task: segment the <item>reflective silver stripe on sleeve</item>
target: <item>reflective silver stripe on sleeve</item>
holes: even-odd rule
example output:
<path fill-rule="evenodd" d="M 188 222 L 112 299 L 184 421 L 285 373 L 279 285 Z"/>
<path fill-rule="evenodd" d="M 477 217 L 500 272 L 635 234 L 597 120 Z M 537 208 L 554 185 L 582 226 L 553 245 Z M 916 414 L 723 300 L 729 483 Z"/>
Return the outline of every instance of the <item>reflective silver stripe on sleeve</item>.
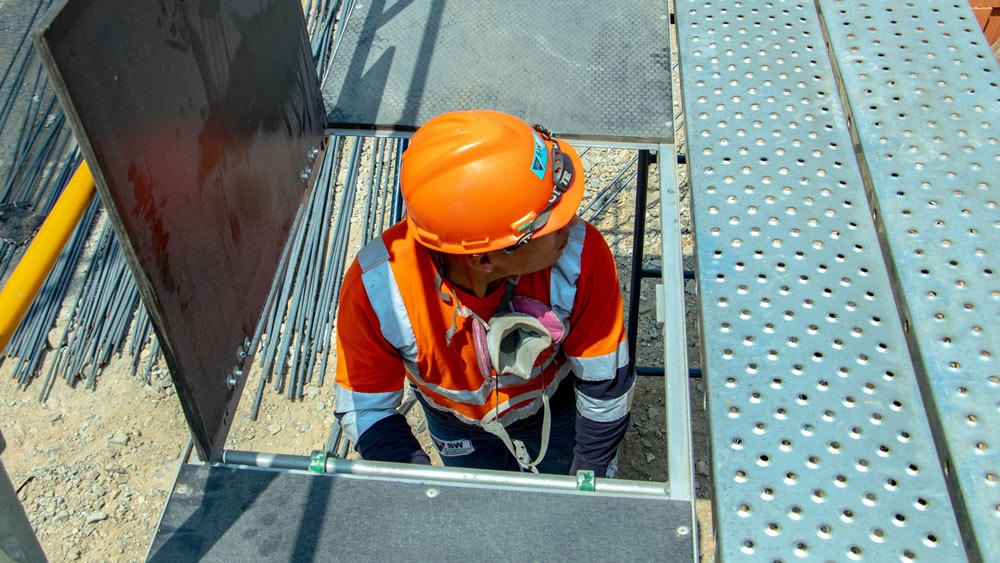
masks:
<path fill-rule="evenodd" d="M 568 242 L 559 259 L 552 267 L 550 279 L 550 301 L 552 309 L 568 329 L 573 330 L 568 325 L 568 321 L 573 308 L 577 290 L 577 285 L 581 270 L 581 260 L 584 242 L 586 235 L 586 222 L 582 219 L 578 219 L 576 223 L 571 229 Z"/>
<path fill-rule="evenodd" d="M 403 395 L 402 389 L 397 391 L 380 393 L 366 393 L 354 392 L 336 383 L 334 389 L 337 413 L 343 413 L 341 424 L 345 432 L 351 441 L 355 444 L 361 435 L 379 421 L 395 413 L 397 407 L 401 404 Z"/>
<path fill-rule="evenodd" d="M 404 362 L 415 364 L 417 360 L 417 347 L 413 329 L 403 303 L 402 297 L 389 263 L 389 253 L 381 237 L 369 242 L 358 254 L 358 259 L 362 272 L 362 279 L 367 295 L 378 320 L 382 334 L 386 341 L 402 354 Z"/>
<path fill-rule="evenodd" d="M 627 341 L 623 340 L 618 346 L 616 351 L 608 354 L 592 357 L 568 357 L 577 377 L 587 381 L 606 381 L 616 377 L 618 369 L 627 366 L 629 361 Z"/>
<path fill-rule="evenodd" d="M 634 381 L 633 384 L 625 394 L 619 397 L 605 400 L 595 399 L 576 391 L 576 400 L 578 413 L 585 418 L 598 422 L 612 422 L 620 419 L 629 413 L 632 402 L 634 391 Z"/>

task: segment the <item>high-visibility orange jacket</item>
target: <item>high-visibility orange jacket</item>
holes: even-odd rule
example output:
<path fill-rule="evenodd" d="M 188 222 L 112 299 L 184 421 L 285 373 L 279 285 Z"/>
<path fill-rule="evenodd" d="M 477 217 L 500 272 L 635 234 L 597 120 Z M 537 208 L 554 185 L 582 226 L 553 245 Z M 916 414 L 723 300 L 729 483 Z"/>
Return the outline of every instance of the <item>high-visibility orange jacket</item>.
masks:
<path fill-rule="evenodd" d="M 388 429 L 400 434 L 400 425 L 379 424 L 395 414 L 402 400 L 404 381 L 409 379 L 427 404 L 454 417 L 459 422 L 473 425 L 496 420 L 505 426 L 539 412 L 542 392 L 550 397 L 572 374 L 578 413 L 575 467 L 604 469 L 614 454 L 628 423 L 634 376 L 627 350 L 621 297 L 613 256 L 598 230 L 581 220 L 572 227 L 567 246 L 553 267 L 521 276 L 512 294 L 531 297 L 549 306 L 569 329 L 564 341 L 541 355 L 532 378 L 526 381 L 514 376 L 484 377 L 478 366 L 472 332 L 473 318 L 454 315 L 457 304 L 441 297 L 435 278 L 437 270 L 428 251 L 415 241 L 404 222 L 395 225 L 364 247 L 344 278 L 337 319 L 336 411 L 349 438 L 356 444 L 393 437 L 381 435 Z M 459 302 L 488 322 L 501 302 L 505 289 L 502 284 L 497 290 L 481 298 L 455 288 Z M 368 459 L 406 461 L 409 453 L 383 448 L 358 449 Z M 445 335 L 454 323 L 457 329 L 449 344 Z"/>

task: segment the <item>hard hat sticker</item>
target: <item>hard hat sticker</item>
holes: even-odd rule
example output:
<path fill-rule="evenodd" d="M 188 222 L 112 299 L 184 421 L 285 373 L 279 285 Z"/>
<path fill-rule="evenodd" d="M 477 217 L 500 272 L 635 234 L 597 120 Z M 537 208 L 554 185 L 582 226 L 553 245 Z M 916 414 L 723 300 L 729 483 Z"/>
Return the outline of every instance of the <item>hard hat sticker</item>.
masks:
<path fill-rule="evenodd" d="M 547 152 L 545 143 L 536 132 L 532 132 L 534 139 L 534 152 L 531 166 L 531 170 L 539 179 L 544 180 L 547 167 L 548 154 Z"/>

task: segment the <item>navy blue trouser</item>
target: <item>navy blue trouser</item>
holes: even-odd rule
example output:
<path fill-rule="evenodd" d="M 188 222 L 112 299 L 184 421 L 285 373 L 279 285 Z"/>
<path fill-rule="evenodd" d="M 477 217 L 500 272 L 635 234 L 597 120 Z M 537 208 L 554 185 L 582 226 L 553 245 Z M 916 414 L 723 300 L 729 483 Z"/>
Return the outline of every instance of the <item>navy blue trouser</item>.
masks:
<path fill-rule="evenodd" d="M 433 407 L 424 406 L 429 432 L 445 466 L 456 467 L 520 471 L 519 465 L 504 443 L 497 437 L 483 430 L 469 427 L 460 427 L 449 423 L 450 415 L 434 411 Z M 576 439 L 575 427 L 577 414 L 575 404 L 571 402 L 558 410 L 553 409 L 547 453 L 537 468 L 540 473 L 568 475 L 572 464 Z M 537 456 L 541 446 L 542 420 L 540 411 L 536 423 L 509 431 L 511 439 L 523 441 L 533 461 Z"/>

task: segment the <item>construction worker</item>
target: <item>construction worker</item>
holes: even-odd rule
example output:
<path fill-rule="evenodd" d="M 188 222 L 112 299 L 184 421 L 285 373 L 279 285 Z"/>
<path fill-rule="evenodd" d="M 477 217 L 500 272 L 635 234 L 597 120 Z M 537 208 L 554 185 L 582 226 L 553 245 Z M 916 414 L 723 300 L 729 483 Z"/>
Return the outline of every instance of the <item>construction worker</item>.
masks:
<path fill-rule="evenodd" d="M 336 415 L 361 456 L 370 460 L 431 463 L 398 409 L 408 380 L 424 410 L 431 437 L 444 465 L 566 474 L 588 469 L 603 477 L 628 426 L 634 376 L 625 336 L 621 295 L 613 255 L 599 231 L 575 215 L 584 194 L 584 170 L 576 149 L 543 129 L 501 112 L 480 110 L 447 113 L 431 119 L 415 133 L 401 160 L 401 189 L 408 216 L 362 249 L 344 277 L 337 323 Z"/>

